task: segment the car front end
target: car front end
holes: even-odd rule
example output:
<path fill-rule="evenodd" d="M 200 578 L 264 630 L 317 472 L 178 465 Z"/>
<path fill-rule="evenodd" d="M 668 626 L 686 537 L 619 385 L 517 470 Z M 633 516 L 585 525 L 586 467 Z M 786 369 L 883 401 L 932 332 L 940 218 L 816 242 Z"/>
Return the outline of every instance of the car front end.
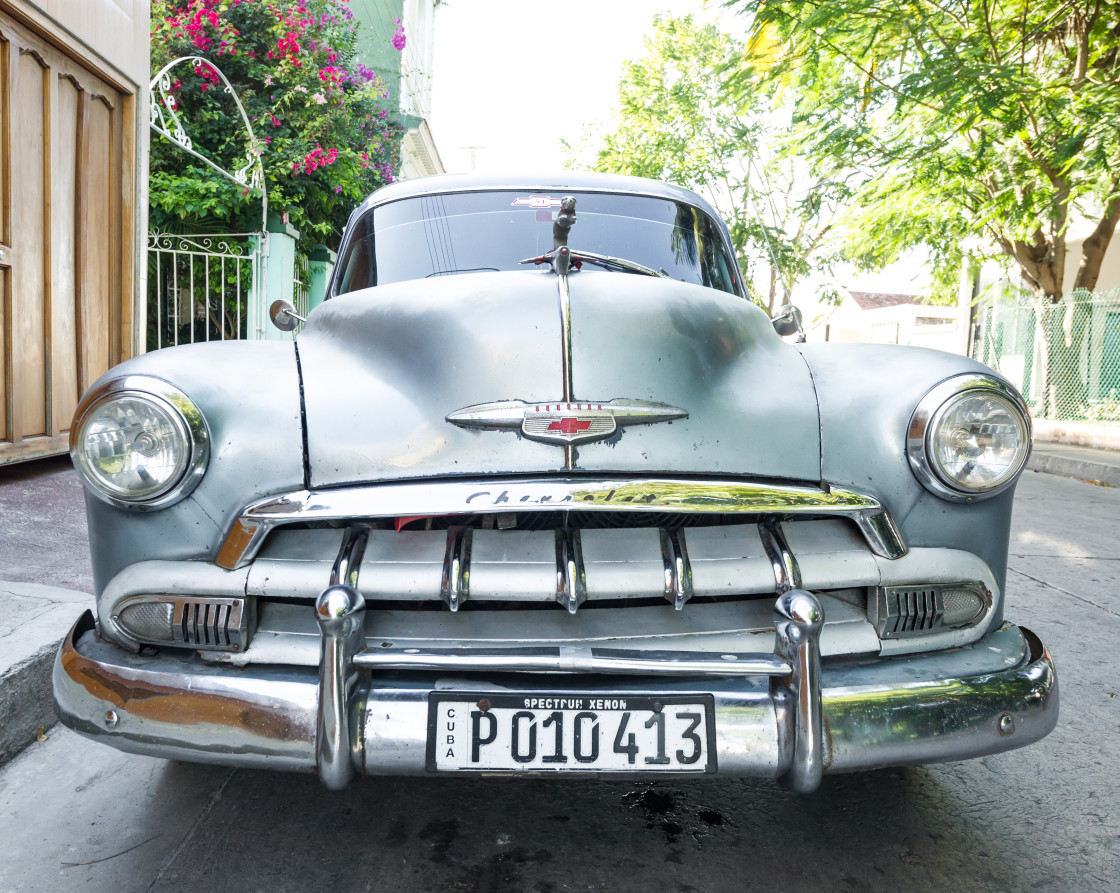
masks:
<path fill-rule="evenodd" d="M 862 345 L 788 345 L 745 293 L 723 225 L 693 194 L 643 181 L 574 175 L 564 182 L 515 185 L 477 179 L 416 181 L 377 192 L 350 220 L 328 302 L 315 310 L 295 342 L 194 345 L 146 354 L 108 373 L 79 406 L 71 446 L 86 488 L 98 605 L 64 641 L 54 672 L 55 696 L 65 723 L 129 752 L 234 765 L 315 772 L 333 789 L 359 775 L 547 772 L 762 775 L 811 792 L 825 774 L 981 756 L 1038 741 L 1055 726 L 1059 697 L 1052 659 L 1035 635 L 1002 618 L 1013 486 L 1029 454 L 1030 421 L 1020 396 L 981 363 L 937 352 Z"/>

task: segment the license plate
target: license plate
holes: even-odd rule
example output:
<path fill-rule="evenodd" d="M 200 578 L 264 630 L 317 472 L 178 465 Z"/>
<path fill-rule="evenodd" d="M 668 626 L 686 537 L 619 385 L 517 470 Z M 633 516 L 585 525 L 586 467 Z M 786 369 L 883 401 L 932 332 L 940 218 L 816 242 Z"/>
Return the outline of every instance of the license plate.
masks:
<path fill-rule="evenodd" d="M 535 772 L 577 771 L 586 772 L 716 772 L 712 695 L 655 696 L 555 694 L 551 693 L 495 694 L 442 692 L 430 694 L 427 763 L 429 771 Z"/>

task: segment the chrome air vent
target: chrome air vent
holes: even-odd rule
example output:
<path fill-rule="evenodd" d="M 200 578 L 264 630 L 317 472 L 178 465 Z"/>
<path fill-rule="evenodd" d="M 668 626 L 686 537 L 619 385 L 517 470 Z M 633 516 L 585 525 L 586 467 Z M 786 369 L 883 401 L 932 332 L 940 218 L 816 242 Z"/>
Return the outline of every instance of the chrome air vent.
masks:
<path fill-rule="evenodd" d="M 894 638 L 923 634 L 934 630 L 959 628 L 971 625 L 983 615 L 990 602 L 990 596 L 982 585 L 975 583 L 959 584 L 933 584 L 902 587 L 880 587 L 877 591 L 878 620 L 877 629 L 881 638 Z"/>
<path fill-rule="evenodd" d="M 173 645 L 210 650 L 239 652 L 247 648 L 255 617 L 254 600 L 238 598 L 163 596 L 152 595 L 131 598 L 121 605 L 113 620 L 124 634 L 138 642 L 154 644 Z"/>

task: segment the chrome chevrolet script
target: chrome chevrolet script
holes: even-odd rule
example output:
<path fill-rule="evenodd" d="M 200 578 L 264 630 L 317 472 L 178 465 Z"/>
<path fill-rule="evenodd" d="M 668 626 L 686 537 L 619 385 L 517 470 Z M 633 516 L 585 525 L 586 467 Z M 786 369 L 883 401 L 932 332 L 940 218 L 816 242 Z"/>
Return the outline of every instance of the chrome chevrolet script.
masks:
<path fill-rule="evenodd" d="M 445 416 L 448 422 L 464 428 L 520 428 L 522 435 L 532 440 L 561 445 L 577 444 L 610 438 L 620 426 L 671 421 L 689 416 L 686 410 L 657 402 L 636 400 L 615 399 L 607 402 L 575 402 L 533 403 L 517 400 L 478 404 L 455 411 Z"/>

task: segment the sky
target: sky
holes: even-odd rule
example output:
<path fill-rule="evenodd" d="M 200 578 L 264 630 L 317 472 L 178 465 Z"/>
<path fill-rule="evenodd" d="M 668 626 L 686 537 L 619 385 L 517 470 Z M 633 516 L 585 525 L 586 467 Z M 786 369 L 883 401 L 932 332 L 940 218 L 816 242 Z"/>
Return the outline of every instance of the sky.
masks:
<path fill-rule="evenodd" d="M 541 0 L 446 0 L 436 9 L 430 128 L 447 172 L 551 172 L 565 166 L 561 138 L 573 142 L 598 125 L 609 129 L 617 109 L 618 86 L 624 61 L 640 57 L 655 14 L 691 15 L 718 22 L 724 30 L 745 37 L 745 20 L 722 7 L 722 0 L 566 0 L 556 3 Z M 917 293 L 929 280 L 920 258 L 913 258 L 882 273 L 865 275 L 843 270 L 838 276 L 841 286 L 866 291 Z M 798 300 L 810 319 L 818 310 L 808 295 L 822 283 L 805 283 Z"/>
<path fill-rule="evenodd" d="M 719 8 L 703 12 L 704 0 L 564 0 L 558 4 L 541 0 L 446 0 L 436 10 L 431 129 L 447 172 L 551 171 L 564 166 L 560 139 L 576 140 L 595 121 L 610 123 L 616 104 L 623 61 L 643 55 L 643 39 L 652 29 L 652 17 L 658 13 L 714 15 Z"/>

